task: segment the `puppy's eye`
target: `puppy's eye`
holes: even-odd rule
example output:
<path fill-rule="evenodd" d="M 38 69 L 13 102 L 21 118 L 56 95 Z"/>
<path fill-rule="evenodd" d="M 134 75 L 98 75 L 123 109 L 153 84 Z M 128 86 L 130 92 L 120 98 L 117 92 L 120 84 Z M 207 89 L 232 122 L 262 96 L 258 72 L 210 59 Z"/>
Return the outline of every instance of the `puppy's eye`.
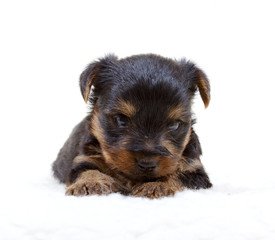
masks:
<path fill-rule="evenodd" d="M 168 126 L 168 129 L 172 131 L 174 131 L 178 130 L 181 125 L 181 121 L 176 121 L 174 122 Z"/>
<path fill-rule="evenodd" d="M 124 115 L 120 114 L 116 115 L 115 114 L 114 118 L 118 127 L 120 128 L 124 128 L 127 127 L 128 118 Z"/>

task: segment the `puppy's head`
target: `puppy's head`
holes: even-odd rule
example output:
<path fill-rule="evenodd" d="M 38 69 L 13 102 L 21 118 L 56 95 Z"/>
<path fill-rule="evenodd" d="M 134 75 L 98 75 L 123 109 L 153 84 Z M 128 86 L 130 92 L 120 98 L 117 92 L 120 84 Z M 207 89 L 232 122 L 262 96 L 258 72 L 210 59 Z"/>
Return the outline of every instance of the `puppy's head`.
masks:
<path fill-rule="evenodd" d="M 141 182 L 153 180 L 172 173 L 177 169 L 179 161 L 190 137 L 192 120 L 191 115 L 191 105 L 194 94 L 198 88 L 206 108 L 210 99 L 210 90 L 209 83 L 205 74 L 193 64 L 184 60 L 180 61 L 175 61 L 155 55 L 139 55 L 119 60 L 115 56 L 111 55 L 90 64 L 81 75 L 80 80 L 81 91 L 85 101 L 90 101 L 93 106 L 91 122 L 91 132 L 99 141 L 105 161 L 109 167 L 132 180 Z M 93 90 L 90 95 L 90 90 L 93 85 Z"/>

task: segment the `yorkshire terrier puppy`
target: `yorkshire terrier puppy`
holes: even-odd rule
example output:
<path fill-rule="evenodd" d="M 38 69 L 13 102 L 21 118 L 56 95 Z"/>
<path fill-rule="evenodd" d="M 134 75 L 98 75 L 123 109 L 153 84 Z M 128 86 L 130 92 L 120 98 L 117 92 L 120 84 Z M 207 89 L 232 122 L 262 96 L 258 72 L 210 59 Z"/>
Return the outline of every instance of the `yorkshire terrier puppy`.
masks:
<path fill-rule="evenodd" d="M 193 189 L 210 188 L 212 185 L 200 160 L 201 150 L 199 139 L 192 127 L 193 123 L 191 108 L 193 96 L 198 88 L 205 106 L 208 106 L 210 99 L 210 86 L 207 78 L 203 71 L 187 60 L 176 61 L 152 54 L 132 56 L 124 59 L 119 59 L 113 54 L 89 64 L 80 77 L 80 86 L 82 95 L 86 103 L 89 102 L 91 106 L 91 111 L 73 130 L 69 138 L 61 149 L 56 160 L 53 164 L 54 176 L 67 185 L 66 194 L 77 196 L 99 194 L 109 194 L 113 192 L 119 192 L 123 194 L 141 197 L 156 198 L 173 195 L 178 191 L 182 191 L 185 187 Z"/>

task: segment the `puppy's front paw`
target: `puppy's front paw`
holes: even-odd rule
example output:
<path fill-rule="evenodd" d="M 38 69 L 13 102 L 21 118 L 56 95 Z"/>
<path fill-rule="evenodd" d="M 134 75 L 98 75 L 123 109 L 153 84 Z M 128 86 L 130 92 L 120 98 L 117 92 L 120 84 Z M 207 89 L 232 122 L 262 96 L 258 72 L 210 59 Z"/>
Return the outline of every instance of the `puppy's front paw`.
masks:
<path fill-rule="evenodd" d="M 109 194 L 113 192 L 118 192 L 118 191 L 115 186 L 114 186 L 108 182 L 77 182 L 67 187 L 66 191 L 66 195 L 72 195 L 76 196 L 91 195 L 96 194 L 100 195 L 105 194 Z"/>
<path fill-rule="evenodd" d="M 120 187 L 118 183 L 111 177 L 104 174 L 96 170 L 88 170 L 90 171 L 83 172 L 80 176 L 76 181 L 76 182 L 68 186 L 66 190 L 66 195 L 70 195 L 79 196 L 88 195 L 99 194 L 97 195 L 108 194 L 118 192 L 120 191 Z"/>
<path fill-rule="evenodd" d="M 176 189 L 171 188 L 168 183 L 164 182 L 147 182 L 149 183 L 145 183 L 138 185 L 134 186 L 132 191 L 131 194 L 132 195 L 136 197 L 147 197 L 151 199 L 164 197 L 167 196 L 172 196 L 175 194 L 176 190 Z"/>

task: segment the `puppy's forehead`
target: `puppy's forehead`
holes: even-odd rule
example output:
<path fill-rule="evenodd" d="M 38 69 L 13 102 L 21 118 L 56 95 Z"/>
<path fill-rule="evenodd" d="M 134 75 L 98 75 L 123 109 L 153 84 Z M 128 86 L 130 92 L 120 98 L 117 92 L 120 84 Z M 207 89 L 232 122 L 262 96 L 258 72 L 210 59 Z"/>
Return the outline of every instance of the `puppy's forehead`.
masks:
<path fill-rule="evenodd" d="M 122 113 L 128 116 L 132 116 L 139 112 L 145 113 L 145 117 L 154 116 L 159 118 L 161 116 L 167 116 L 169 112 L 174 111 L 169 116 L 177 116 L 182 109 L 188 110 L 190 107 L 190 94 L 188 93 L 188 89 L 185 89 L 180 78 L 180 67 L 176 62 L 153 55 L 148 55 L 144 56 L 136 56 L 120 60 L 119 62 L 110 69 L 113 75 L 112 86 L 104 97 L 105 102 L 107 98 L 107 103 L 104 107 L 106 111 L 118 110 L 120 109 Z"/>
<path fill-rule="evenodd" d="M 185 95 L 183 90 L 178 86 L 165 81 L 160 81 L 153 83 L 148 79 L 144 80 L 140 80 L 133 84 L 129 84 L 123 87 L 118 88 L 113 90 L 113 94 L 110 94 L 109 103 L 107 109 L 123 114 L 129 117 L 133 117 L 137 114 L 141 118 L 149 120 L 149 118 L 154 119 L 165 119 L 163 118 L 177 119 L 181 118 L 189 109 L 190 105 L 189 99 Z"/>

